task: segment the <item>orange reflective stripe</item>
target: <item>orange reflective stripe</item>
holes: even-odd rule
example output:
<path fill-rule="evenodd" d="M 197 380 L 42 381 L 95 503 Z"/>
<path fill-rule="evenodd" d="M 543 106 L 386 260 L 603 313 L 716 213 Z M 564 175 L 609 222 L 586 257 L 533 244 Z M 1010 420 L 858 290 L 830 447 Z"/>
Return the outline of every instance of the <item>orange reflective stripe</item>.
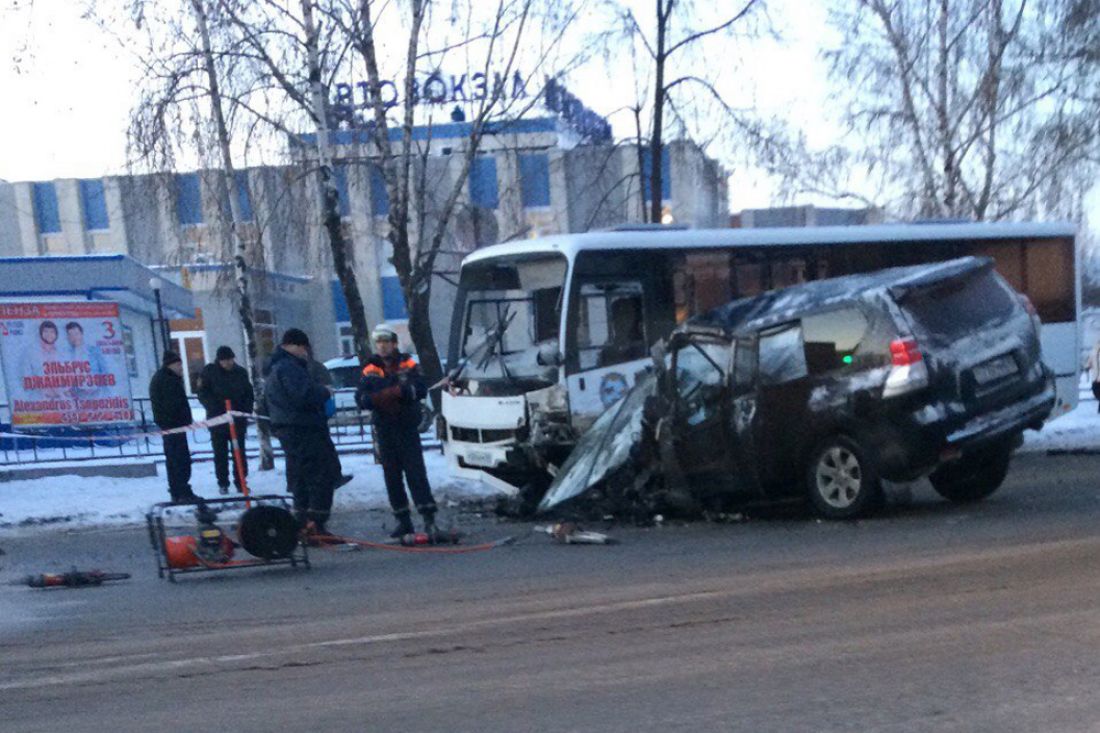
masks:
<path fill-rule="evenodd" d="M 410 358 L 402 362 L 398 366 L 398 368 L 404 370 L 410 370 L 417 367 L 417 363 Z"/>
<path fill-rule="evenodd" d="M 379 367 L 373 364 L 367 364 L 362 371 L 363 376 L 368 377 L 366 376 L 384 377 L 384 371 Z"/>

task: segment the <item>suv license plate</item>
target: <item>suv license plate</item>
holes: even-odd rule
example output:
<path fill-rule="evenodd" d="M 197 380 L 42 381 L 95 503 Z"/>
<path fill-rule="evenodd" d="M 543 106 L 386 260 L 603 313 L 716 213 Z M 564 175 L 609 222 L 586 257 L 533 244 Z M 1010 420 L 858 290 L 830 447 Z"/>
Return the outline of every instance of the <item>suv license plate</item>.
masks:
<path fill-rule="evenodd" d="M 1018 368 L 1014 358 L 1008 354 L 994 359 L 974 367 L 973 372 L 976 380 L 979 385 L 984 385 L 1014 374 L 1018 373 Z"/>
<path fill-rule="evenodd" d="M 491 452 L 473 450 L 467 452 L 464 457 L 466 464 L 475 465 L 483 467 L 493 467 L 496 463 L 495 457 Z"/>

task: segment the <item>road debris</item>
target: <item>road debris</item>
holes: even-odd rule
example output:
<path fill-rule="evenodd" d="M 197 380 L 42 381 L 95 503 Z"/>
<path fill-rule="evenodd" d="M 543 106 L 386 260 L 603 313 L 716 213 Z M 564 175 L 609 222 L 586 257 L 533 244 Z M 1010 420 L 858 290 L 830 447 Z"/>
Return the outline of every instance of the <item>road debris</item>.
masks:
<path fill-rule="evenodd" d="M 560 522 L 555 524 L 535 527 L 533 531 L 544 533 L 548 535 L 560 544 L 598 544 L 603 545 L 616 544 L 616 540 L 603 533 L 584 530 L 572 522 Z"/>

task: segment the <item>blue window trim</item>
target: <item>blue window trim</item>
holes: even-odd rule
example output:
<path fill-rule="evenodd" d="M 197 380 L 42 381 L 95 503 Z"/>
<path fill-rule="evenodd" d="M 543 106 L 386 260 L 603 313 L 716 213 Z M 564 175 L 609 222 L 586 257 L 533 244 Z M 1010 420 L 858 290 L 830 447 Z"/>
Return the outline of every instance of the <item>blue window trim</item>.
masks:
<path fill-rule="evenodd" d="M 664 144 L 661 151 L 661 171 L 662 175 L 661 186 L 662 201 L 671 199 L 671 183 L 669 146 Z M 643 150 L 643 168 L 642 172 L 645 197 L 646 202 L 651 200 L 650 183 L 650 172 L 652 167 L 650 147 L 646 146 Z"/>
<path fill-rule="evenodd" d="M 496 159 L 489 155 L 475 157 L 471 164 L 468 183 L 471 202 L 478 206 L 495 209 L 499 206 L 499 196 Z"/>
<path fill-rule="evenodd" d="M 35 182 L 32 186 L 33 204 L 36 223 L 39 234 L 52 234 L 62 232 L 61 228 L 56 187 L 52 181 L 46 182 Z"/>
<path fill-rule="evenodd" d="M 549 160 L 549 156 L 543 152 L 539 154 L 525 154 L 519 156 L 519 167 L 520 171 L 522 200 L 525 207 L 548 207 L 551 202 Z"/>
<path fill-rule="evenodd" d="M 338 192 L 338 212 L 341 217 L 348 217 L 350 214 L 350 200 L 348 187 L 347 166 L 342 164 L 333 165 L 333 177 L 335 181 Z"/>
<path fill-rule="evenodd" d="M 380 280 L 383 304 L 383 316 L 385 320 L 403 320 L 408 318 L 403 294 L 398 276 L 382 276 Z"/>
<path fill-rule="evenodd" d="M 330 287 L 334 316 L 334 320 L 339 323 L 342 322 L 350 322 L 350 312 L 341 286 L 339 280 L 331 280 Z"/>
<path fill-rule="evenodd" d="M 378 216 L 388 215 L 390 203 L 382 169 L 376 164 L 369 165 L 370 184 L 371 206 L 373 215 Z"/>
<path fill-rule="evenodd" d="M 204 223 L 204 219 L 202 207 L 201 184 L 198 173 L 187 173 L 185 174 L 176 174 L 176 199 L 178 223 L 183 226 L 199 225 Z"/>
<path fill-rule="evenodd" d="M 235 179 L 238 208 L 242 222 L 249 222 L 254 220 L 254 215 L 252 207 L 249 179 L 247 171 L 239 170 L 235 172 Z"/>
<path fill-rule="evenodd" d="M 88 231 L 107 230 L 111 227 L 106 204 L 103 179 L 83 179 L 78 181 L 79 192 L 83 214 L 84 226 Z"/>

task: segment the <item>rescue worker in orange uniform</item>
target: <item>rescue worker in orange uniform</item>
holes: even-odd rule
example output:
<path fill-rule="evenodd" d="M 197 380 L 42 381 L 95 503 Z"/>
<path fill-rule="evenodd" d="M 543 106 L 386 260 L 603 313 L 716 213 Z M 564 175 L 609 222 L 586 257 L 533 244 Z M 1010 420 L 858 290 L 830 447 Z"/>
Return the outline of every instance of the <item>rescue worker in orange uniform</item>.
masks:
<path fill-rule="evenodd" d="M 437 508 L 428 480 L 418 428 L 421 419 L 420 402 L 428 393 L 416 362 L 409 355 L 399 351 L 397 332 L 382 323 L 372 331 L 375 352 L 364 366 L 355 399 L 361 409 L 370 409 L 373 414 L 373 432 L 376 456 L 382 465 L 388 497 L 398 525 L 391 536 L 397 538 L 414 532 L 408 498 L 405 489 L 406 482 L 416 508 L 423 519 L 426 533 L 435 533 L 434 521 Z"/>

